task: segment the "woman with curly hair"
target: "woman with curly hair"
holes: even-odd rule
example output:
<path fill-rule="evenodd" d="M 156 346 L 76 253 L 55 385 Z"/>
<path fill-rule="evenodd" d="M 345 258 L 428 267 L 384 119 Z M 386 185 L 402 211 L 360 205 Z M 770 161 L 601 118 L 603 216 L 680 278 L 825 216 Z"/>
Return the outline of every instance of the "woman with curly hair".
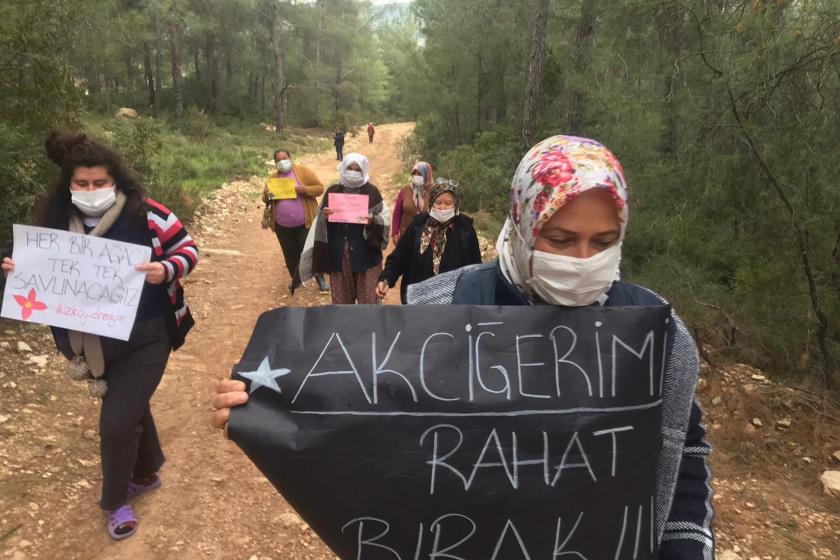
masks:
<path fill-rule="evenodd" d="M 46 141 L 47 156 L 60 168 L 60 178 L 42 199 L 37 223 L 41 226 L 148 246 L 152 251 L 152 261 L 135 266 L 146 275 L 132 332 L 127 341 L 52 327 L 57 347 L 70 362 L 70 376 L 77 379 L 92 376 L 91 393 L 102 399 L 99 423 L 101 463 L 103 481 L 100 505 L 108 514 L 107 531 L 113 539 L 124 539 L 136 532 L 138 520 L 128 502 L 131 498 L 159 487 L 162 483 L 157 474 L 164 460 L 149 402 L 161 379 L 171 351 L 180 347 L 193 323 L 179 281 L 194 268 L 198 260 L 197 246 L 176 216 L 161 204 L 145 196 L 142 186 L 117 153 L 107 146 L 80 134 L 55 132 Z M 3 260 L 2 269 L 6 275 L 13 273 L 16 264 L 8 257 Z"/>

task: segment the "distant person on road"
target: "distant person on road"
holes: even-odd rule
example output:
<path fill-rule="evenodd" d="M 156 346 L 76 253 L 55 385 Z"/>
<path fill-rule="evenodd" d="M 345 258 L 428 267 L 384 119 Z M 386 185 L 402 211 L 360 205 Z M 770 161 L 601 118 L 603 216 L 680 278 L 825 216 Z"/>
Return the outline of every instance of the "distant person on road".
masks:
<path fill-rule="evenodd" d="M 263 192 L 263 201 L 270 206 L 270 222 L 280 244 L 290 278 L 290 292 L 295 292 L 292 288 L 307 235 L 318 209 L 317 197 L 323 194 L 324 187 L 314 171 L 305 165 L 293 163 L 290 151 L 281 148 L 274 153 L 276 170 L 268 179 L 290 179 L 294 181 L 296 198 L 275 200 L 266 182 Z M 330 289 L 322 274 L 315 275 L 320 291 L 325 293 Z"/>
<path fill-rule="evenodd" d="M 391 226 L 391 235 L 396 247 L 401 236 L 412 223 L 417 214 L 428 211 L 430 193 L 434 184 L 433 170 L 430 164 L 425 162 L 417 162 L 412 168 L 409 184 L 400 189 L 396 199 Z"/>
<path fill-rule="evenodd" d="M 401 237 L 393 252 L 388 256 L 377 287 L 377 295 L 383 299 L 401 276 L 402 280 L 400 289 L 401 303 L 406 304 L 406 290 L 408 285 L 426 280 L 438 274 L 481 262 L 481 254 L 472 218 L 459 212 L 459 185 L 454 181 L 440 178 L 430 193 L 430 209 L 415 216 L 414 221 Z"/>
<path fill-rule="evenodd" d="M 345 140 L 345 131 L 340 127 L 338 127 L 334 135 L 334 145 L 336 150 L 337 160 L 340 161 L 343 159 L 343 152 Z"/>
<path fill-rule="evenodd" d="M 58 349 L 69 361 L 68 374 L 74 379 L 91 378 L 90 394 L 102 398 L 99 421 L 102 486 L 100 505 L 108 514 L 107 532 L 115 541 L 135 534 L 139 521 L 128 501 L 161 486 L 158 472 L 165 460 L 149 405 L 149 401 L 161 380 L 171 352 L 180 347 L 193 324 L 180 282 L 197 265 L 198 247 L 176 216 L 161 204 L 145 196 L 144 189 L 117 153 L 83 134 L 53 133 L 46 141 L 47 155 L 60 169 L 59 178 L 42 200 L 37 225 L 146 246 L 152 250 L 152 262 L 136 265 L 146 276 L 130 338 L 125 341 L 55 327 L 51 328 Z M 7 276 L 14 273 L 15 262 L 5 257 L 1 268 Z"/>
<path fill-rule="evenodd" d="M 369 143 L 372 143 L 374 138 L 375 130 L 374 126 L 372 123 L 368 123 L 367 130 L 368 137 L 369 139 Z"/>

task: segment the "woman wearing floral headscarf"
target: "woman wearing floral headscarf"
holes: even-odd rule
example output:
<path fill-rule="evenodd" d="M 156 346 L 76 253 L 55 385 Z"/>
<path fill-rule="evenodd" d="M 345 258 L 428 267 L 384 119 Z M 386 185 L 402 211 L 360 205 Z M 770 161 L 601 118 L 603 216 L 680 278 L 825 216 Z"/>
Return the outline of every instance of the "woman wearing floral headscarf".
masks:
<path fill-rule="evenodd" d="M 400 238 L 412 224 L 416 215 L 423 212 L 428 212 L 430 193 L 434 185 L 433 172 L 431 165 L 425 162 L 418 162 L 412 167 L 410 183 L 402 188 L 397 195 L 391 226 L 391 235 L 396 246 Z"/>
<path fill-rule="evenodd" d="M 555 136 L 538 143 L 522 159 L 516 171 L 510 191 L 511 211 L 497 243 L 497 261 L 440 275 L 408 288 L 408 303 L 448 303 L 482 305 L 524 305 L 545 304 L 572 307 L 599 305 L 608 307 L 662 305 L 667 302 L 649 289 L 617 280 L 622 246 L 629 215 L 628 192 L 622 167 L 613 154 L 597 141 L 567 136 Z M 693 395 L 700 369 L 696 345 L 681 319 L 673 312 L 669 327 L 669 359 L 665 374 L 661 434 L 663 444 L 657 459 L 657 532 L 661 560 L 703 560 L 714 557 L 714 538 L 712 528 L 711 476 L 706 460 L 712 448 L 706 443 L 699 405 Z"/>
<path fill-rule="evenodd" d="M 411 225 L 401 237 L 395 249 L 388 257 L 377 288 L 377 294 L 384 298 L 389 288 L 395 285 L 399 277 L 404 277 L 400 288 L 401 302 L 406 303 L 406 289 L 409 284 L 423 281 L 435 275 L 469 265 L 481 263 L 481 255 L 476 234 L 470 217 L 459 212 L 459 188 L 454 181 L 439 180 L 430 193 L 429 200 L 431 207 L 429 211 L 418 214 Z"/>
<path fill-rule="evenodd" d="M 301 280 L 306 280 L 310 274 L 329 273 L 332 304 L 374 304 L 379 303 L 376 293 L 376 285 L 382 269 L 383 251 L 388 246 L 388 227 L 390 215 L 378 188 L 370 182 L 370 164 L 368 158 L 358 153 L 351 153 L 346 155 L 338 167 L 340 182 L 328 188 L 323 198 L 313 228 L 314 241 L 310 255 L 305 253 L 301 258 Z M 363 195 L 368 197 L 368 215 L 361 218 L 361 222 L 353 224 L 327 221 L 335 206 L 330 195 L 345 194 Z"/>
<path fill-rule="evenodd" d="M 498 260 L 445 273 L 409 287 L 407 297 L 409 304 L 546 305 L 573 307 L 596 305 L 611 307 L 665 305 L 664 299 L 648 289 L 617 280 L 622 244 L 629 214 L 627 185 L 619 161 L 603 145 L 589 139 L 555 135 L 537 144 L 521 159 L 510 189 L 511 211 L 497 244 Z M 700 408 L 693 394 L 700 369 L 696 345 L 681 319 L 672 312 L 669 328 L 668 356 L 663 381 L 661 430 L 651 436 L 662 442 L 656 461 L 655 527 L 660 560 L 705 560 L 714 557 L 713 511 L 711 497 L 711 478 L 707 463 L 710 446 L 706 443 Z M 244 382 L 228 380 L 219 384 L 214 402 L 214 425 L 224 427 L 230 407 L 247 402 Z"/>

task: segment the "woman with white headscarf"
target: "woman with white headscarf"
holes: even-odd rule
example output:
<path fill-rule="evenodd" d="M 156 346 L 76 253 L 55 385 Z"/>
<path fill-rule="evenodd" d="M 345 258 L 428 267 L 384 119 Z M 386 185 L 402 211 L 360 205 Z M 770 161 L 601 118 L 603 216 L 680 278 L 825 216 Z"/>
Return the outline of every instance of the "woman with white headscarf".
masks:
<path fill-rule="evenodd" d="M 370 163 L 367 157 L 356 152 L 345 155 L 338 167 L 339 183 L 329 187 L 324 195 L 314 227 L 314 240 L 311 253 L 311 273 L 329 273 L 332 299 L 332 304 L 379 304 L 376 287 L 382 269 L 383 253 L 389 241 L 390 214 L 378 188 L 370 182 Z M 330 196 L 339 194 L 346 194 L 368 196 L 368 213 L 357 223 L 330 222 L 329 217 L 335 210 L 335 205 Z"/>

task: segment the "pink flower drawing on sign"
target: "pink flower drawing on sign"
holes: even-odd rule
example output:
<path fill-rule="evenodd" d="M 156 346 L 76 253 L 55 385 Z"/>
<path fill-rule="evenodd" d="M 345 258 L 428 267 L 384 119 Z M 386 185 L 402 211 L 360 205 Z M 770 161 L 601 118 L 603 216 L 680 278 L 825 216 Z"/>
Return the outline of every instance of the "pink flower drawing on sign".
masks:
<path fill-rule="evenodd" d="M 32 288 L 26 297 L 19 295 L 15 295 L 13 296 L 15 300 L 21 307 L 21 316 L 23 320 L 28 320 L 33 311 L 39 311 L 47 309 L 47 306 L 43 302 L 37 301 L 37 294 L 34 288 Z"/>

